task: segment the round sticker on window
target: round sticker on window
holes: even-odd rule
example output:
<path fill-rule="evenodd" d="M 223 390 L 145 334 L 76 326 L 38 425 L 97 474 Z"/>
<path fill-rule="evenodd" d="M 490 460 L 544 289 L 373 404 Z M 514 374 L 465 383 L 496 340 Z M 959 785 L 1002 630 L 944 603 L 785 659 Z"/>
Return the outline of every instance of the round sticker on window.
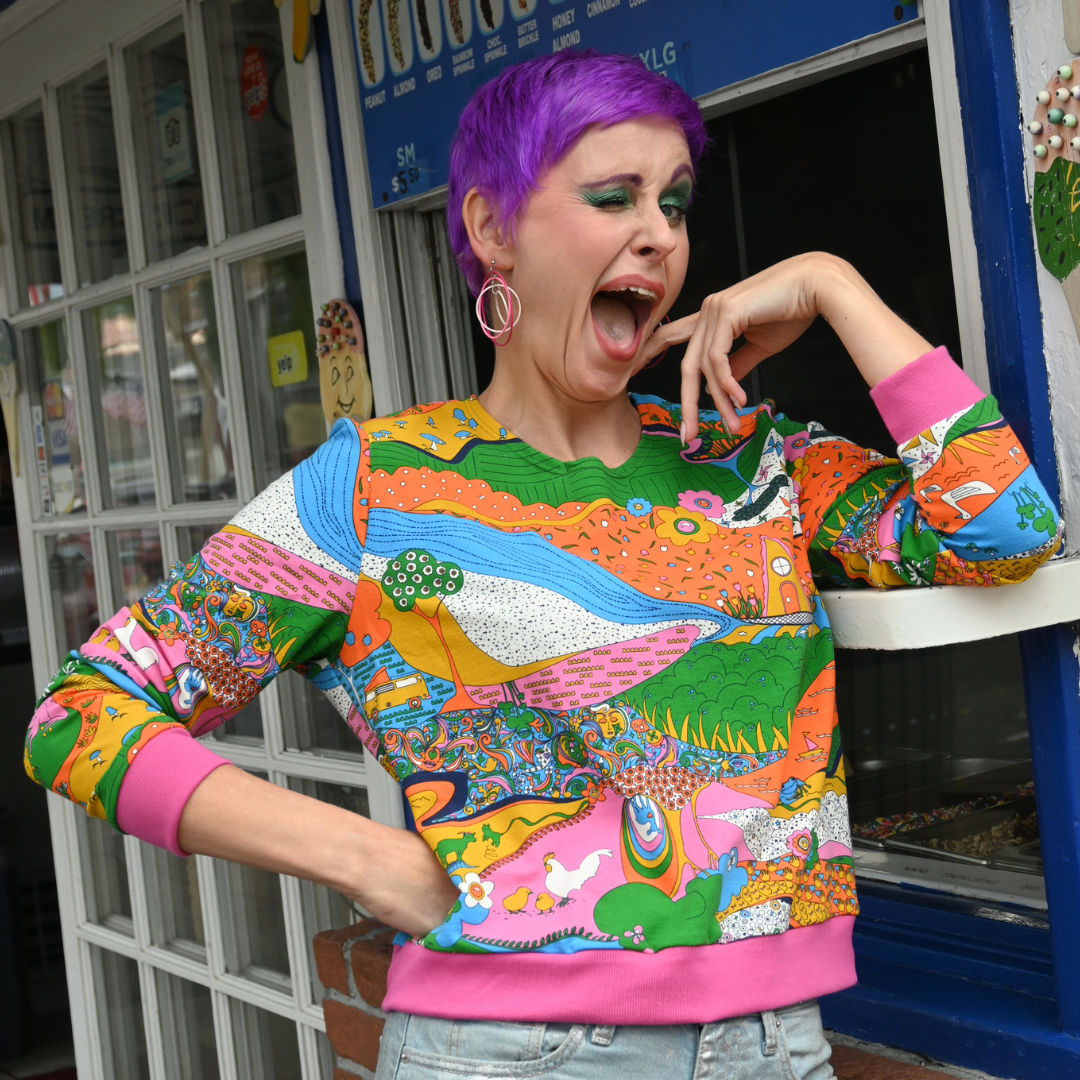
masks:
<path fill-rule="evenodd" d="M 249 45 L 243 53 L 241 65 L 241 88 L 244 107 L 249 117 L 254 121 L 260 120 L 266 113 L 269 97 L 269 82 L 265 58 L 257 45 Z"/>

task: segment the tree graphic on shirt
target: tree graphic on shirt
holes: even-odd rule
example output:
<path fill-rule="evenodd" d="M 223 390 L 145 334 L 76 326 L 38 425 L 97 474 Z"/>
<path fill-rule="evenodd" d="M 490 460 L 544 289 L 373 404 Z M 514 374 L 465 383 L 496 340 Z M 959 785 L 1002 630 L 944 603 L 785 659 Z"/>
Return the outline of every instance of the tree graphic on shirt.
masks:
<path fill-rule="evenodd" d="M 450 649 L 445 639 L 439 617 L 444 597 L 457 593 L 463 585 L 463 572 L 457 564 L 446 560 L 437 560 L 429 553 L 420 549 L 404 552 L 389 563 L 381 581 L 383 591 L 400 612 L 412 611 L 424 618 L 435 632 L 445 651 L 455 689 L 454 694 L 444 703 L 440 712 L 444 713 L 480 707 L 468 694 L 460 677 Z"/>

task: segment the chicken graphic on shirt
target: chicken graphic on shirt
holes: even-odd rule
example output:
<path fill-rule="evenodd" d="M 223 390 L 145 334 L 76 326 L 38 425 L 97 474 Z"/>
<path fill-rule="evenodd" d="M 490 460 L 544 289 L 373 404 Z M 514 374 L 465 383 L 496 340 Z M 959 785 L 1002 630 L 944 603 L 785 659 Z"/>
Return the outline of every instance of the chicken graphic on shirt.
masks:
<path fill-rule="evenodd" d="M 599 849 L 585 856 L 578 868 L 574 870 L 567 869 L 551 852 L 543 858 L 546 871 L 545 885 L 549 893 L 560 898 L 558 906 L 564 906 L 569 900 L 569 893 L 581 889 L 584 883 L 596 875 L 599 870 L 601 856 L 612 857 L 612 852 L 607 849 Z"/>

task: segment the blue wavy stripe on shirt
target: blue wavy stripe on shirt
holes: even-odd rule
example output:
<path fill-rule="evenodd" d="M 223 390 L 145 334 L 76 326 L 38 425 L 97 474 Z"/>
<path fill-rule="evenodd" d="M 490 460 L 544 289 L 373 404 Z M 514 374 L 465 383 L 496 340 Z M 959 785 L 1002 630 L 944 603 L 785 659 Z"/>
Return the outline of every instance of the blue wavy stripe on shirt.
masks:
<path fill-rule="evenodd" d="M 152 708 L 155 713 L 163 715 L 160 705 L 151 698 L 144 689 L 134 682 L 131 678 L 110 665 L 98 662 L 72 650 L 70 655 L 96 669 L 113 683 L 118 689 L 143 702 Z"/>
<path fill-rule="evenodd" d="M 717 623 L 716 634 L 725 635 L 741 624 L 727 614 L 700 605 L 656 599 L 642 593 L 591 562 L 558 549 L 531 532 L 505 533 L 485 525 L 446 514 L 413 514 L 381 508 L 370 511 L 365 552 L 391 560 L 413 547 L 425 550 L 438 559 L 452 561 L 467 571 L 527 583 L 559 594 L 599 617 L 618 624 L 629 624 L 706 619 Z"/>
<path fill-rule="evenodd" d="M 327 442 L 293 470 L 293 479 L 297 512 L 304 529 L 319 547 L 354 572 L 358 572 L 363 551 L 356 534 L 353 517 L 353 495 L 360 462 L 360 442 L 357 430 L 351 421 L 339 420 L 334 424 Z"/>

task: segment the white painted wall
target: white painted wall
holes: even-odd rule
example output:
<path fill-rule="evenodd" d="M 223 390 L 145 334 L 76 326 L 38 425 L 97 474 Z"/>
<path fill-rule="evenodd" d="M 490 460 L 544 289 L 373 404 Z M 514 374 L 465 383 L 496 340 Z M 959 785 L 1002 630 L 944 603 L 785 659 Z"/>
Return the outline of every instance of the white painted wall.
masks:
<path fill-rule="evenodd" d="M 1080 344 L 1062 288 L 1055 277 L 1043 268 L 1036 255 L 1046 357 L 1064 514 L 1067 531 L 1068 555 L 1080 553 Z M 1035 94 L 1043 88 L 1056 68 L 1076 58 L 1066 46 L 1062 0 L 1010 0 L 1009 5 L 1013 31 L 1020 109 L 1024 126 L 1032 120 L 1036 104 Z M 1021 130 L 1026 152 L 1025 183 L 1029 205 L 1034 177 L 1030 135 Z"/>

